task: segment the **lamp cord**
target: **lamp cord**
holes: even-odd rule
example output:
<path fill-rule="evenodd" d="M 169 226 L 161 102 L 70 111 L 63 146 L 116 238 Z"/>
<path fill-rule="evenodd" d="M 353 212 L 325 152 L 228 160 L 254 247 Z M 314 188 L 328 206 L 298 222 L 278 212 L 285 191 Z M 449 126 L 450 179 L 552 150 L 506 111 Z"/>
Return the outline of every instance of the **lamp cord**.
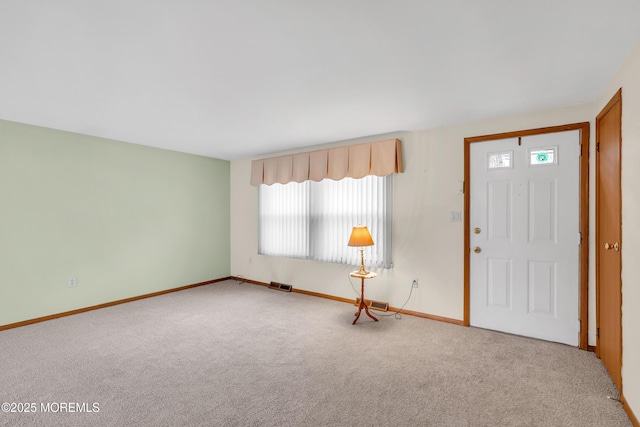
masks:
<path fill-rule="evenodd" d="M 403 317 L 402 316 L 401 312 L 404 308 L 410 299 L 412 294 L 413 288 L 413 283 L 412 285 L 409 294 L 406 300 L 399 310 L 393 314 L 386 314 L 376 313 L 376 315 L 383 317 L 388 317 L 392 316 L 399 320 Z M 347 277 L 352 288 L 354 292 L 358 297 L 359 298 L 361 297 L 360 293 L 356 290 L 351 279 L 351 276 L 348 275 Z"/>

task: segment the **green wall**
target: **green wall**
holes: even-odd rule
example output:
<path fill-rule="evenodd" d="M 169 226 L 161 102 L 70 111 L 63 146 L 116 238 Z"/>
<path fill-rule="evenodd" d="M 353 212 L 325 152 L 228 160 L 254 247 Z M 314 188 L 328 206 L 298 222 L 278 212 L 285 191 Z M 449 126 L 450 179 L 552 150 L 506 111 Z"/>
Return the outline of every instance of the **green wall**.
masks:
<path fill-rule="evenodd" d="M 16 322 L 227 276 L 230 272 L 230 227 L 229 162 L 0 120 L 0 326 Z M 77 287 L 67 286 L 68 277 L 77 277 Z"/>

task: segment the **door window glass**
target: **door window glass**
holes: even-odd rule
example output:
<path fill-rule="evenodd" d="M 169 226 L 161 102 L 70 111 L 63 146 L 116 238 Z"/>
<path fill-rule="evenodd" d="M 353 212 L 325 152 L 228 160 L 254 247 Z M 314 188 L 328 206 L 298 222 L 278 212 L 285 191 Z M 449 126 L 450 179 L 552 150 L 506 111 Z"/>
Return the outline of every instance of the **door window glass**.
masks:
<path fill-rule="evenodd" d="M 537 148 L 529 149 L 529 165 L 531 166 L 548 165 L 557 164 L 557 147 L 548 147 L 544 148 Z"/>
<path fill-rule="evenodd" d="M 499 152 L 491 152 L 487 154 L 487 165 L 489 170 L 498 169 L 513 168 L 513 151 L 503 151 Z"/>

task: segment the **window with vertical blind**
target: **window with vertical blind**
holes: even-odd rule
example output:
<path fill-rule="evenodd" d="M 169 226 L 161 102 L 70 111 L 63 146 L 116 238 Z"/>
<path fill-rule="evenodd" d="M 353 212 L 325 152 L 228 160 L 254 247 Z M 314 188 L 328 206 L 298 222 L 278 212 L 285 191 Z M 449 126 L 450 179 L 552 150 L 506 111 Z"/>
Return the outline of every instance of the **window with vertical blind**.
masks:
<path fill-rule="evenodd" d="M 393 175 L 381 176 L 369 175 L 358 179 L 348 177 L 337 181 L 326 179 L 318 181 L 289 182 L 285 184 L 259 185 L 259 254 L 281 256 L 355 265 L 359 263 L 359 251 L 347 245 L 352 228 L 358 225 L 367 225 L 376 245 L 365 248 L 365 260 L 368 268 L 391 268 L 391 231 Z"/>

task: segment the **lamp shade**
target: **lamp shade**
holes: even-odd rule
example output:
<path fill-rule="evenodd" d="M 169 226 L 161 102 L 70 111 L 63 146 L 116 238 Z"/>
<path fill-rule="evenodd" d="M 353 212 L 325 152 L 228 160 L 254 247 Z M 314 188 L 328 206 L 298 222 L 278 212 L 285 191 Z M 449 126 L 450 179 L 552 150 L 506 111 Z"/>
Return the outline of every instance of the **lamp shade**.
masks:
<path fill-rule="evenodd" d="M 348 246 L 362 247 L 366 246 L 370 246 L 375 245 L 372 238 L 367 227 L 368 226 L 357 226 L 353 228 L 348 244 Z"/>

